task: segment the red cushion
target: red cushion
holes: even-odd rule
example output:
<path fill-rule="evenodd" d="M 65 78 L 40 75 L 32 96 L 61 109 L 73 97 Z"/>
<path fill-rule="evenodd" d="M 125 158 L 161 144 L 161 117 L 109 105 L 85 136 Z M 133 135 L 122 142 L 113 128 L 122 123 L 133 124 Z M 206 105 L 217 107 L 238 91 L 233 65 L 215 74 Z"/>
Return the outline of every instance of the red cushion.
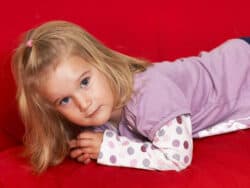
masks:
<path fill-rule="evenodd" d="M 117 187 L 150 187 L 164 188 L 169 187 L 182 188 L 197 188 L 201 187 L 205 188 L 218 187 L 236 188 L 237 187 L 249 187 L 250 183 L 249 172 L 250 167 L 249 158 L 250 154 L 249 141 L 250 130 L 208 138 L 194 141 L 194 158 L 191 166 L 181 172 L 168 171 L 164 172 L 140 170 L 127 168 L 101 166 L 93 162 L 86 166 L 68 159 L 58 166 L 49 168 L 47 172 L 39 176 L 32 175 L 26 161 L 19 156 L 20 152 L 22 151 L 22 147 L 13 148 L 0 153 L 0 183 L 5 187 L 66 187 L 100 187 L 104 188 Z"/>
<path fill-rule="evenodd" d="M 153 61 L 172 60 L 178 57 L 196 55 L 202 50 L 208 50 L 230 38 L 250 35 L 249 18 L 249 10 L 250 0 L 231 1 L 227 0 L 211 0 L 207 1 L 193 0 L 189 1 L 185 0 L 156 0 L 152 1 L 138 0 L 128 0 L 124 1 L 114 0 L 76 0 L 72 1 L 52 0 L 35 1 L 27 0 L 14 2 L 10 0 L 2 2 L 2 8 L 0 12 L 1 33 L 0 38 L 0 147 L 0 187 L 107 187 L 193 187 L 250 187 L 250 166 L 249 162 L 250 150 L 250 131 L 242 131 L 226 135 L 213 137 L 195 141 L 193 162 L 189 168 L 181 172 L 165 172 L 149 171 L 125 168 L 119 168 L 96 165 L 95 163 L 85 166 L 69 160 L 58 166 L 51 168 L 45 173 L 38 177 L 31 174 L 26 161 L 19 157 L 22 147 L 15 146 L 21 143 L 24 130 L 16 109 L 15 96 L 15 88 L 10 69 L 10 57 L 21 33 L 34 26 L 48 20 L 61 19 L 71 21 L 81 25 L 109 47 L 130 55 L 147 58 Z"/>

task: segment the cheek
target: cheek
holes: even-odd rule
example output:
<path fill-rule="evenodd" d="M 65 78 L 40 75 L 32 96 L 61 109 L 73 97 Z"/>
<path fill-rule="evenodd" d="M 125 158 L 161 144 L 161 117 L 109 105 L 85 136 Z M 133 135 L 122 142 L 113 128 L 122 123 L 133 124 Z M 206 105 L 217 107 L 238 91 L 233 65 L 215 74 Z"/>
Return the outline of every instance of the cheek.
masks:
<path fill-rule="evenodd" d="M 104 76 L 99 76 L 94 83 L 91 88 L 91 96 L 92 100 L 93 100 L 105 103 L 109 103 L 113 102 L 114 98 L 111 88 L 108 81 L 107 80 Z"/>
<path fill-rule="evenodd" d="M 114 99 L 113 94 L 110 89 L 109 89 L 105 87 L 106 88 L 102 88 L 102 90 L 97 91 L 94 95 L 93 97 L 97 97 L 92 99 L 94 99 L 102 101 L 106 103 L 109 103 L 113 101 Z"/>
<path fill-rule="evenodd" d="M 57 108 L 58 112 L 60 113 L 66 118 L 70 120 L 70 119 L 74 119 L 76 117 L 77 113 L 77 112 L 74 108 L 70 107 L 63 107 L 61 108 Z"/>
<path fill-rule="evenodd" d="M 110 100 L 112 100 L 114 98 L 113 93 L 111 87 L 108 83 L 109 82 L 104 82 L 102 85 L 102 91 L 101 91 L 103 96 L 106 96 L 104 97 Z"/>
<path fill-rule="evenodd" d="M 62 113 L 62 114 L 67 120 L 71 122 L 76 124 L 80 124 L 81 123 L 83 119 L 81 115 L 79 114 L 77 113 L 79 112 L 75 112 L 71 111 L 73 112 L 68 112 L 64 113 L 66 112 Z"/>

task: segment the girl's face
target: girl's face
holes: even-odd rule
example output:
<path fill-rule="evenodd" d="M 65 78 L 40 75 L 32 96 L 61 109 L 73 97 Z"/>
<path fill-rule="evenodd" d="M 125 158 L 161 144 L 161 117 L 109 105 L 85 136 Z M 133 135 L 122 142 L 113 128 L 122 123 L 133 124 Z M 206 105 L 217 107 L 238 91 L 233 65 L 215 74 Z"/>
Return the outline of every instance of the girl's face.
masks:
<path fill-rule="evenodd" d="M 113 115 L 114 101 L 114 97 L 109 83 L 105 76 L 93 66 L 85 61 L 81 58 L 76 56 L 74 56 L 59 62 L 55 69 L 51 69 L 46 76 L 47 78 L 41 88 L 41 92 L 44 97 L 48 99 L 58 112 L 59 112 L 63 115 L 70 121 L 81 126 L 96 126 L 101 125 L 108 121 Z"/>

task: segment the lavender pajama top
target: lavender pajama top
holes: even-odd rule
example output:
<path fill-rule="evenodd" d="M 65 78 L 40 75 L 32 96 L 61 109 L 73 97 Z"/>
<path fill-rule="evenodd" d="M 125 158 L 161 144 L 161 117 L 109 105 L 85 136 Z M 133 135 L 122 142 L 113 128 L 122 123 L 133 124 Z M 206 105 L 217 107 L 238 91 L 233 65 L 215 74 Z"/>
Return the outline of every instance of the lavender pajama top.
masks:
<path fill-rule="evenodd" d="M 190 164 L 192 157 L 192 137 L 197 137 L 223 133 L 239 129 L 248 128 L 250 122 L 250 47 L 248 43 L 241 39 L 231 39 L 208 52 L 201 52 L 199 56 L 190 57 L 178 59 L 173 62 L 166 62 L 156 63 L 151 66 L 144 72 L 138 73 L 134 76 L 134 92 L 130 100 L 123 109 L 121 121 L 116 129 L 108 123 L 96 129 L 101 129 L 105 130 L 104 137 L 99 157 L 97 162 L 103 164 L 117 166 L 123 166 L 147 169 L 168 170 L 174 170 L 178 171 L 184 169 Z"/>

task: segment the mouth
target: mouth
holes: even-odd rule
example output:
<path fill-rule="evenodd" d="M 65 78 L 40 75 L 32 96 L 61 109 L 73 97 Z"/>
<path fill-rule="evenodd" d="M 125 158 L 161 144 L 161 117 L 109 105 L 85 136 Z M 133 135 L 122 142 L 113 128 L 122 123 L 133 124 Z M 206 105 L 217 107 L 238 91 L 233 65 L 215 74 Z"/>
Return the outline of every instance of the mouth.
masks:
<path fill-rule="evenodd" d="M 93 111 L 90 113 L 88 113 L 86 117 L 90 118 L 93 117 L 99 112 L 100 106 L 98 107 Z"/>

